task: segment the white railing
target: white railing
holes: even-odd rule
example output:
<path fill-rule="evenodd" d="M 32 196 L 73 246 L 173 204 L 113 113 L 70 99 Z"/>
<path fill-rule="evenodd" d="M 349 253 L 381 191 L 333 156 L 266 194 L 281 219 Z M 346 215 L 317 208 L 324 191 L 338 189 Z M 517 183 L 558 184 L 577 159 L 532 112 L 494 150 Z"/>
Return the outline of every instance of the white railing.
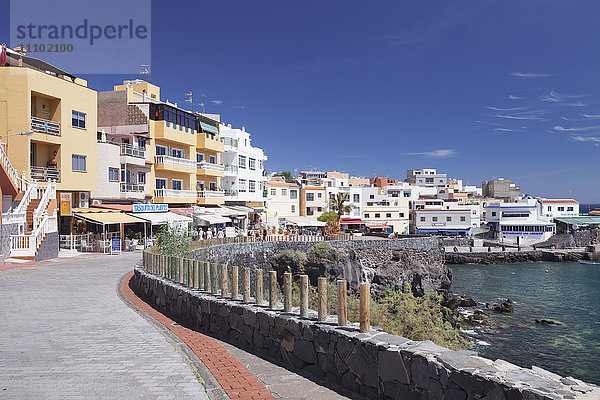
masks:
<path fill-rule="evenodd" d="M 145 188 L 145 186 L 144 185 L 134 184 L 121 183 L 120 186 L 120 191 L 123 192 L 144 192 Z"/>
<path fill-rule="evenodd" d="M 52 121 L 37 117 L 31 117 L 31 126 L 32 130 L 39 133 L 43 133 L 55 135 L 60 136 L 60 123 Z"/>
<path fill-rule="evenodd" d="M 236 196 L 238 195 L 238 191 L 236 190 L 225 190 L 224 193 L 225 196 Z"/>
<path fill-rule="evenodd" d="M 40 197 L 40 202 L 36 208 L 33 213 L 33 230 L 35 230 L 41 222 L 44 215 L 47 215 L 47 208 L 49 203 L 51 199 L 56 199 L 56 184 L 53 182 L 48 182 L 47 186 Z M 38 195 L 39 197 L 41 187 L 37 187 Z"/>
<path fill-rule="evenodd" d="M 221 191 L 202 190 L 197 192 L 197 197 L 200 198 L 220 198 L 224 197 L 224 193 L 225 192 Z"/>
<path fill-rule="evenodd" d="M 164 197 L 187 198 L 197 198 L 196 191 L 188 190 L 161 189 L 155 189 L 155 197 Z"/>
<path fill-rule="evenodd" d="M 21 213 L 11 212 L 7 212 L 9 213 L 2 214 L 2 224 L 12 224 L 25 223 L 26 221 L 26 213 L 22 212 Z"/>
<path fill-rule="evenodd" d="M 238 141 L 239 140 L 226 137 L 223 137 L 222 140 L 225 146 L 232 148 L 238 148 Z"/>
<path fill-rule="evenodd" d="M 38 227 L 32 234 L 26 235 L 27 234 L 19 235 L 11 235 L 11 257 L 22 256 L 34 257 L 45 236 L 49 233 L 57 231 L 58 224 L 57 223 L 57 214 L 50 216 L 46 213 L 43 217 Z"/>
<path fill-rule="evenodd" d="M 155 164 L 167 164 L 187 167 L 196 168 L 196 161 L 183 158 L 172 157 L 164 155 L 155 156 Z"/>
<path fill-rule="evenodd" d="M 0 162 L 3 166 L 10 178 L 13 183 L 18 190 L 19 186 L 19 179 L 18 174 L 16 170 L 12 165 L 5 151 L 5 144 L 0 142 Z"/>
<path fill-rule="evenodd" d="M 31 166 L 30 171 L 31 179 L 35 181 L 43 181 L 43 182 L 52 180 L 56 181 L 60 181 L 60 170 L 56 168 L 49 168 L 45 167 Z"/>
<path fill-rule="evenodd" d="M 122 155 L 131 156 L 139 158 L 145 158 L 145 149 L 141 147 L 135 146 L 125 143 L 121 143 L 120 148 L 121 148 L 120 153 Z"/>
<path fill-rule="evenodd" d="M 236 165 L 228 164 L 230 165 L 225 165 L 224 168 L 225 173 L 236 174 L 237 174 L 238 170 L 238 166 Z"/>
<path fill-rule="evenodd" d="M 224 166 L 221 164 L 215 164 L 204 161 L 197 163 L 197 169 L 204 169 L 216 171 L 220 172 L 224 171 Z"/>

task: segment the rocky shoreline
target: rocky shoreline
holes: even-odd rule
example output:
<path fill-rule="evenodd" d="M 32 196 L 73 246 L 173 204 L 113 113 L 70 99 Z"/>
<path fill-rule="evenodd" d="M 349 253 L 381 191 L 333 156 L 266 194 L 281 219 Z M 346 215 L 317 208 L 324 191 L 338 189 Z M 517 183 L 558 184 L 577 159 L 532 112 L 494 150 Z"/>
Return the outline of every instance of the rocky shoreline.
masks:
<path fill-rule="evenodd" d="M 581 259 L 589 259 L 589 255 L 585 252 L 569 251 L 559 251 L 534 250 L 532 251 L 490 252 L 445 252 L 445 260 L 446 264 L 480 264 L 484 265 L 491 264 L 513 263 L 528 262 L 539 262 L 543 261 L 552 262 L 575 262 Z"/>

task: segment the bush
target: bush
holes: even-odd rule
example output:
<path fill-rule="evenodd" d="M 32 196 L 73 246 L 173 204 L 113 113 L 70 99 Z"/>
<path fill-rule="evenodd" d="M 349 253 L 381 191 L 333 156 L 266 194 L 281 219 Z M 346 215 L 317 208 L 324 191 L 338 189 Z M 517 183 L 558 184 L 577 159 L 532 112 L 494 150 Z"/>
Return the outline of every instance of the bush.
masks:
<path fill-rule="evenodd" d="M 304 266 L 307 260 L 306 254 L 301 251 L 297 250 L 292 250 L 288 249 L 286 250 L 279 251 L 275 254 L 274 259 L 280 266 L 285 267 L 289 267 L 293 271 L 297 271 L 301 272 L 304 271 Z"/>
<path fill-rule="evenodd" d="M 189 247 L 191 240 L 189 236 L 177 232 L 170 227 L 164 225 L 157 234 L 156 246 L 159 254 L 180 257 L 189 258 L 191 254 Z"/>
<path fill-rule="evenodd" d="M 312 258 L 325 259 L 333 261 L 337 258 L 337 254 L 333 248 L 329 243 L 325 242 L 319 242 L 310 247 L 308 252 L 308 256 Z"/>

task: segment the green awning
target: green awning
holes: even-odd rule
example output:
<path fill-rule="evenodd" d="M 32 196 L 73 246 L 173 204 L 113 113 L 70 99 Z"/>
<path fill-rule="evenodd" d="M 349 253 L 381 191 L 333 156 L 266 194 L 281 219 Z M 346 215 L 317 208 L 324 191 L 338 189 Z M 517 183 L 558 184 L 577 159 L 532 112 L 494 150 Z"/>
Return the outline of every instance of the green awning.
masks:
<path fill-rule="evenodd" d="M 592 225 L 600 224 L 600 217 L 592 216 L 580 216 L 578 217 L 564 217 L 554 218 L 556 222 L 560 222 L 569 225 L 585 226 Z"/>
<path fill-rule="evenodd" d="M 217 125 L 211 124 L 202 120 L 199 120 L 201 127 L 202 131 L 205 132 L 213 133 L 218 135 L 219 133 Z"/>

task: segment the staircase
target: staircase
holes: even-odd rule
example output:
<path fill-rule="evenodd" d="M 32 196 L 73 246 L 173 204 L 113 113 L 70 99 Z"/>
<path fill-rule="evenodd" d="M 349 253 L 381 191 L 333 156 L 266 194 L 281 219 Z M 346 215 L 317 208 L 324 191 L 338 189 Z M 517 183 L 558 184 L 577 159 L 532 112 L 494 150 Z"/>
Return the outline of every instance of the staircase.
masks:
<path fill-rule="evenodd" d="M 26 232 L 27 234 L 31 234 L 34 229 L 34 213 L 35 211 L 38 207 L 41 201 L 41 199 L 32 199 L 27 206 L 26 211 Z"/>

